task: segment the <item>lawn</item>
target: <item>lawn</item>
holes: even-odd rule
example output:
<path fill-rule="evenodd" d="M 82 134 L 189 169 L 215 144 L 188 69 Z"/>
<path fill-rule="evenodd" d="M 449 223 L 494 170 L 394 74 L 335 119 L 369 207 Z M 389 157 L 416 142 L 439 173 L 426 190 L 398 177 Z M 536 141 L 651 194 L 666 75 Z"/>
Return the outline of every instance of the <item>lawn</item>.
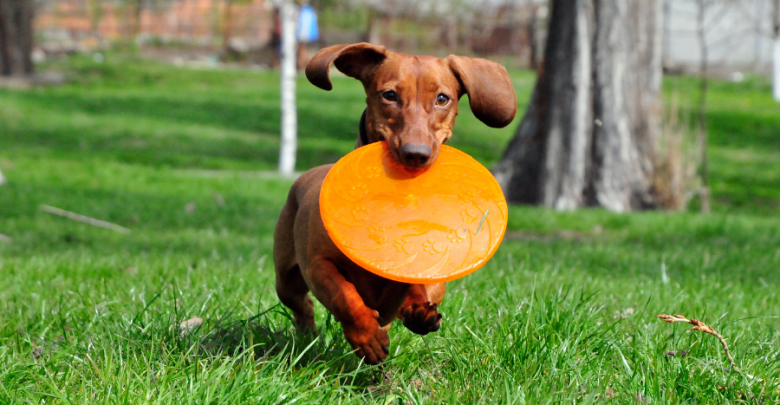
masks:
<path fill-rule="evenodd" d="M 278 76 L 271 72 L 178 68 L 111 53 L 103 64 L 82 56 L 52 64 L 69 72 L 72 85 L 32 90 L 0 90 L 0 167 L 10 183 L 0 188 L 0 232 L 14 239 L 0 248 L 0 403 L 170 403 L 174 404 L 305 403 L 645 403 L 780 402 L 780 108 L 771 101 L 767 79 L 751 78 L 742 83 L 713 82 L 709 117 L 714 214 L 655 212 L 621 215 L 594 210 L 561 213 L 535 208 L 511 206 L 508 236 L 491 262 L 477 273 L 448 284 L 442 331 L 421 338 L 396 323 L 391 331 L 391 355 L 382 370 L 361 365 L 344 342 L 339 325 L 317 305 L 318 339 L 297 335 L 287 311 L 279 305 L 273 287 L 272 230 L 291 181 L 268 173 L 275 169 L 279 143 Z M 334 161 L 352 149 L 364 98 L 359 82 L 336 76 L 330 94 L 299 80 L 299 170 Z M 463 102 L 453 144 L 491 167 L 515 128 L 493 130 L 479 124 Z M 726 338 L 739 369 L 732 369 L 716 338 L 656 319 L 659 313 L 680 313 L 709 323 Z M 130 227 L 129 235 L 81 224 L 38 210 L 42 203 Z M 522 112 L 533 85 L 533 74 L 512 72 Z M 665 90 L 689 95 L 696 83 L 689 78 L 669 78 Z M 185 332 L 177 324 L 197 316 L 205 322 Z"/>

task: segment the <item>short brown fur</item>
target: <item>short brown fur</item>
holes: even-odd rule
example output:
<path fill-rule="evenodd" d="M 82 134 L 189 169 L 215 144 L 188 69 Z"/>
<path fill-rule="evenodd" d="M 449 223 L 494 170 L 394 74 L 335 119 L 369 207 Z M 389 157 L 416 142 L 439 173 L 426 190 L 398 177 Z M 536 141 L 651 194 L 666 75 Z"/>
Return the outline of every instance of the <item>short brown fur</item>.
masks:
<path fill-rule="evenodd" d="M 329 67 L 332 63 L 343 73 L 362 82 L 367 95 L 367 107 L 356 147 L 385 140 L 394 159 L 408 166 L 427 167 L 437 158 L 440 145 L 450 140 L 458 111 L 457 100 L 468 93 L 471 108 L 477 118 L 492 127 L 504 127 L 513 120 L 516 110 L 515 94 L 506 69 L 488 60 L 452 56 L 443 59 L 389 52 L 384 47 L 362 43 L 332 46 L 318 52 L 306 68 L 306 75 L 313 84 L 330 91 Z M 382 363 L 389 352 L 389 327 L 395 318 L 401 319 L 406 327 L 415 333 L 423 335 L 440 329 L 442 315 L 437 312 L 446 290 L 446 284 L 411 285 L 382 278 L 356 265 L 337 248 L 325 230 L 319 208 L 319 194 L 324 179 L 332 165 L 325 165 L 307 171 L 293 185 L 276 227 L 274 237 L 274 254 L 277 293 L 282 303 L 292 310 L 297 325 L 304 331 L 316 332 L 313 304 L 309 291 L 330 311 L 342 326 L 345 337 L 360 357 L 370 364 Z"/>

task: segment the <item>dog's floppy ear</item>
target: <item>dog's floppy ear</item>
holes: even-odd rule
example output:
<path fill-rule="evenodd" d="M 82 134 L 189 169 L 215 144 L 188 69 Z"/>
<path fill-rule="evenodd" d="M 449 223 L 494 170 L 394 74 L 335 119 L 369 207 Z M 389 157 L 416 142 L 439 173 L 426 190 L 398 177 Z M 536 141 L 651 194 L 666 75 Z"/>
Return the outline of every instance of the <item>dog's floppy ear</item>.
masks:
<path fill-rule="evenodd" d="M 332 90 L 332 84 L 329 78 L 329 71 L 330 65 L 335 63 L 337 69 L 346 75 L 362 81 L 373 68 L 387 57 L 388 52 L 384 47 L 365 43 L 358 43 L 350 45 L 336 45 L 321 49 L 311 60 L 305 69 L 305 73 L 310 82 L 316 86 L 325 90 Z"/>
<path fill-rule="evenodd" d="M 501 128 L 509 125 L 515 117 L 517 106 L 516 97 L 511 80 L 505 68 L 497 63 L 482 59 L 451 55 L 447 58 L 450 68 L 461 83 L 464 92 L 468 94 L 472 111 L 477 118 L 490 127 Z"/>

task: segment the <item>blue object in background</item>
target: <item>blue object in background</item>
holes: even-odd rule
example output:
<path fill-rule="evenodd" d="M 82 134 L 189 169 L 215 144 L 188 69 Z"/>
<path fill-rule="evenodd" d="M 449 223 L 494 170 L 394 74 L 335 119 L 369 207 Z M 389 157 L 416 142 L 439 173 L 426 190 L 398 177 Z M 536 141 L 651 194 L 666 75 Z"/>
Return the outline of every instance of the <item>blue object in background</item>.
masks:
<path fill-rule="evenodd" d="M 313 8 L 309 5 L 303 5 L 300 11 L 298 20 L 296 36 L 299 42 L 306 43 L 315 41 L 319 39 L 317 16 Z"/>

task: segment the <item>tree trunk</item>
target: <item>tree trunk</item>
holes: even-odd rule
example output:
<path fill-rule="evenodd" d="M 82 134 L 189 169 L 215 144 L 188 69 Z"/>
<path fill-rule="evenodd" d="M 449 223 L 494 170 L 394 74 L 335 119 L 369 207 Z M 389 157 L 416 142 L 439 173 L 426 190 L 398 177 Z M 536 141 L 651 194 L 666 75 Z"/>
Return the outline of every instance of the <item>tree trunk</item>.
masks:
<path fill-rule="evenodd" d="M 233 6 L 234 0 L 225 0 L 225 6 L 223 20 L 223 46 L 226 51 L 229 51 L 230 45 L 230 40 L 233 34 Z"/>
<path fill-rule="evenodd" d="M 380 39 L 379 36 L 378 26 L 377 24 L 380 17 L 378 12 L 372 8 L 368 7 L 368 15 L 366 31 L 364 35 L 364 41 L 373 44 L 379 44 Z"/>
<path fill-rule="evenodd" d="M 295 34 L 297 21 L 297 10 L 291 0 L 283 0 L 280 5 L 280 11 L 282 22 L 281 94 L 281 108 L 282 112 L 281 133 L 281 142 L 279 168 L 281 174 L 287 176 L 293 175 L 295 170 L 297 142 L 297 118 L 295 94 L 296 90 L 296 51 L 297 47 Z"/>
<path fill-rule="evenodd" d="M 146 0 L 136 0 L 136 6 L 134 10 L 135 14 L 134 19 L 135 19 L 135 23 L 133 31 L 135 31 L 132 34 L 133 38 L 137 38 L 141 34 L 143 29 L 142 22 L 143 11 L 146 5 Z"/>
<path fill-rule="evenodd" d="M 104 15 L 103 2 L 99 0 L 91 0 L 88 2 L 89 18 L 91 27 L 92 35 L 96 37 L 100 36 L 99 30 L 100 24 Z"/>
<path fill-rule="evenodd" d="M 539 6 L 531 3 L 530 8 L 530 15 L 526 25 L 529 48 L 529 65 L 530 69 L 536 71 L 539 66 L 539 55 L 537 43 L 537 31 Z"/>
<path fill-rule="evenodd" d="M 25 76 L 33 73 L 32 53 L 33 45 L 33 0 L 0 0 L 0 76 Z"/>
<path fill-rule="evenodd" d="M 561 210 L 590 206 L 600 206 L 616 212 L 654 208 L 658 205 L 653 186 L 655 141 L 661 128 L 661 54 L 663 5 L 661 0 L 553 0 L 543 64 L 528 110 L 494 172 L 508 200 L 512 202 L 540 205 Z"/>

